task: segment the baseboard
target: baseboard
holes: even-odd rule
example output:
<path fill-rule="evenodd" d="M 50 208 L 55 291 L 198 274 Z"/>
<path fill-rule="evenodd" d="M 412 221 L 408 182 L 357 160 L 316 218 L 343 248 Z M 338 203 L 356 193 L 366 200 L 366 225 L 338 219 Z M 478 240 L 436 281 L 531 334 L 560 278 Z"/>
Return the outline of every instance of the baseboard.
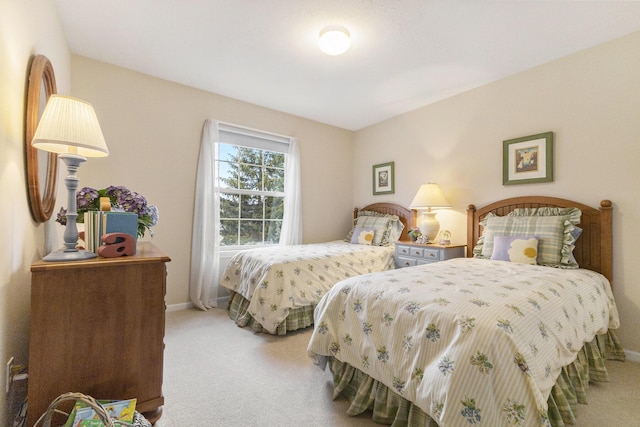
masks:
<path fill-rule="evenodd" d="M 628 350 L 624 350 L 627 362 L 628 361 L 633 362 L 640 363 L 640 353 Z"/>
<path fill-rule="evenodd" d="M 170 312 L 189 309 L 193 308 L 193 304 L 190 302 L 186 303 L 184 303 L 167 305 L 166 308 L 166 312 Z"/>
<path fill-rule="evenodd" d="M 172 312 L 182 310 L 190 309 L 195 306 L 190 302 L 185 303 L 173 304 L 166 306 L 166 312 Z M 217 306 L 220 308 L 225 308 L 228 304 L 231 296 L 227 296 L 219 297 L 217 300 Z"/>

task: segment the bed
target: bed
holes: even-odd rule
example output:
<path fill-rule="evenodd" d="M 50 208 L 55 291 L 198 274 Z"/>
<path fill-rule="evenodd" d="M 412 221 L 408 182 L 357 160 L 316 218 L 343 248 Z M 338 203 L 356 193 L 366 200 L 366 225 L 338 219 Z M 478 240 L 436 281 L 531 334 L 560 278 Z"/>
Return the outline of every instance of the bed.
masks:
<path fill-rule="evenodd" d="M 376 203 L 354 211 L 354 226 L 345 240 L 313 244 L 282 246 L 254 249 L 239 252 L 230 260 L 221 277 L 221 285 L 230 290 L 231 295 L 228 307 L 230 317 L 241 327 L 248 326 L 255 332 L 284 335 L 288 332 L 308 327 L 313 324 L 313 311 L 320 298 L 338 281 L 361 274 L 394 268 L 394 256 L 393 240 L 407 240 L 407 231 L 415 225 L 415 212 L 393 203 Z"/>
<path fill-rule="evenodd" d="M 314 330 L 308 348 L 308 355 L 323 369 L 328 365 L 333 375 L 334 398 L 345 397 L 352 402 L 347 414 L 357 415 L 371 409 L 373 420 L 382 424 L 421 426 L 561 426 L 575 423 L 577 403 L 586 403 L 586 392 L 589 381 L 609 381 L 603 361 L 608 358 L 624 360 L 624 353 L 613 331 L 620 324 L 611 288 L 612 268 L 611 201 L 603 201 L 598 209 L 565 199 L 536 196 L 506 199 L 478 209 L 470 205 L 468 211 L 467 257 L 442 262 L 359 276 L 337 283 L 316 306 Z M 531 247 L 519 247 L 522 242 L 537 246 L 534 265 L 519 260 L 522 254 L 531 255 Z M 517 241 L 511 247 L 519 250 L 506 254 L 500 246 L 503 240 Z M 494 246 L 490 255 L 482 252 L 491 236 Z M 557 233 L 561 243 L 549 251 L 550 242 Z"/>

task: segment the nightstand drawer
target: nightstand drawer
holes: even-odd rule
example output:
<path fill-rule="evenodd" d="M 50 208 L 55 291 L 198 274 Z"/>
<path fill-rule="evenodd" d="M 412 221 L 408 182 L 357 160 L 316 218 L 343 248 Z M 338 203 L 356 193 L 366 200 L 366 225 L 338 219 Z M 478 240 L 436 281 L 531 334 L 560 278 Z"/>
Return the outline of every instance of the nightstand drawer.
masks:
<path fill-rule="evenodd" d="M 395 260 L 396 268 L 408 267 L 438 262 L 465 256 L 465 245 L 446 245 L 430 244 L 426 245 L 406 242 L 395 242 Z"/>
<path fill-rule="evenodd" d="M 423 251 L 423 257 L 428 260 L 434 261 L 438 261 L 441 260 L 441 255 L 445 252 L 438 249 L 424 248 Z"/>
<path fill-rule="evenodd" d="M 401 257 L 396 257 L 396 268 L 408 267 L 417 265 L 417 260 L 413 258 Z"/>

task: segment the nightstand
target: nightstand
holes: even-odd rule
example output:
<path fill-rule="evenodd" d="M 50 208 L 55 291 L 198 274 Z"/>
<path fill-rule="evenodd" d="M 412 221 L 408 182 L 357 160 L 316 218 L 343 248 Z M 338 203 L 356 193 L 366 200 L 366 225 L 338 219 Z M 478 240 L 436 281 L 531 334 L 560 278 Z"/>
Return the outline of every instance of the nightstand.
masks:
<path fill-rule="evenodd" d="M 406 241 L 399 241 L 395 243 L 395 262 L 396 268 L 400 268 L 425 264 L 443 261 L 454 258 L 465 257 L 465 251 L 466 245 L 451 245 L 429 244 L 422 244 Z"/>

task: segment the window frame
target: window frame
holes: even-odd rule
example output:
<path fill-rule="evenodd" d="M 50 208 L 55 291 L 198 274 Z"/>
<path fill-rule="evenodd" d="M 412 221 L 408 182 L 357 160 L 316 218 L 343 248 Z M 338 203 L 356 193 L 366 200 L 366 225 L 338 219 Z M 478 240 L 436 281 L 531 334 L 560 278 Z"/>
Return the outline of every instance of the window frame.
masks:
<path fill-rule="evenodd" d="M 220 123 L 219 128 L 219 141 L 215 143 L 214 154 L 214 160 L 216 164 L 216 175 L 214 179 L 214 189 L 220 203 L 222 202 L 221 193 L 238 195 L 240 198 L 245 195 L 264 197 L 281 197 L 283 204 L 286 198 L 285 187 L 285 175 L 288 151 L 290 138 L 284 136 L 238 126 Z M 220 164 L 227 161 L 220 158 L 220 144 L 224 144 L 283 154 L 283 161 L 281 167 L 283 174 L 283 186 L 282 191 L 249 190 L 240 188 L 240 182 L 238 188 L 222 187 L 220 183 Z M 276 246 L 280 243 L 265 243 L 265 225 L 267 221 L 277 221 L 266 218 L 263 204 L 262 224 L 262 242 L 254 244 L 219 245 L 221 252 L 235 251 Z M 241 216 L 241 202 L 239 202 L 238 220 L 238 234 L 236 242 L 240 242 L 240 225 L 243 220 Z M 230 218 L 223 218 L 221 209 L 218 213 L 218 228 L 223 220 L 235 220 Z M 263 170 L 267 167 L 263 159 L 260 166 Z M 283 218 L 279 219 L 281 230 Z M 259 219 L 246 219 L 246 221 L 257 220 Z M 261 185 L 264 189 L 264 179 Z"/>

